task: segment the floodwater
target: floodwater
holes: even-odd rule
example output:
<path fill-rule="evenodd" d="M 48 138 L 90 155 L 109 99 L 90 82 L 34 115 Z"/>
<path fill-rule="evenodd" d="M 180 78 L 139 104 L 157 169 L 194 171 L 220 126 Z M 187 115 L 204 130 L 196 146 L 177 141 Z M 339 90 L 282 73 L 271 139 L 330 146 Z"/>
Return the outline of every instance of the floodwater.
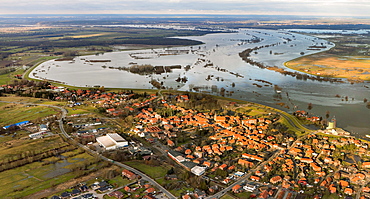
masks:
<path fill-rule="evenodd" d="M 347 130 L 356 136 L 362 136 L 370 133 L 370 109 L 366 108 L 364 98 L 370 99 L 369 82 L 356 84 L 323 82 L 311 80 L 301 80 L 294 77 L 254 66 L 247 63 L 240 58 L 239 53 L 246 49 L 262 46 L 268 46 L 252 52 L 249 58 L 269 66 L 276 66 L 287 71 L 293 71 L 284 67 L 284 62 L 301 56 L 302 52 L 306 55 L 327 50 L 336 45 L 322 39 L 281 30 L 269 30 L 241 29 L 234 33 L 216 33 L 203 36 L 181 37 L 201 41 L 206 44 L 195 46 L 116 52 L 87 56 L 76 57 L 73 61 L 48 61 L 40 65 L 30 73 L 30 78 L 48 79 L 74 86 L 101 86 L 119 88 L 153 88 L 149 81 L 156 80 L 162 83 L 163 87 L 187 91 L 205 92 L 219 96 L 221 87 L 225 89 L 225 96 L 259 103 L 282 109 L 290 113 L 296 110 L 306 110 L 314 115 L 325 117 L 326 113 L 329 112 L 329 119 L 335 116 L 338 126 Z M 156 66 L 166 66 L 181 65 L 181 69 L 174 69 L 168 73 L 145 75 L 135 74 L 116 68 L 123 67 L 128 67 L 136 64 L 140 65 L 149 64 Z M 274 85 L 278 85 L 282 90 L 281 94 L 276 94 Z M 310 46 L 326 46 L 315 50 L 309 50 Z M 183 82 L 174 81 L 180 77 L 188 80 Z M 312 104 L 312 110 L 307 110 L 309 102 Z M 96 60 L 110 60 L 110 62 L 96 62 Z M 285 103 L 286 107 L 281 107 L 276 103 Z"/>

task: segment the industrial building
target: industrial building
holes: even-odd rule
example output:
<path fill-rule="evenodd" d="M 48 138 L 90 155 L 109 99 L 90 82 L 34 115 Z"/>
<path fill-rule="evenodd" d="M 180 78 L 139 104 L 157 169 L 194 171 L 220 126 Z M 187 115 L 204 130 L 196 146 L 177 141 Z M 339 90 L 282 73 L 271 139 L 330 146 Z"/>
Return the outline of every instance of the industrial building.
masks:
<path fill-rule="evenodd" d="M 126 147 L 128 146 L 128 142 L 118 134 L 117 133 L 113 133 L 111 134 L 107 134 L 106 136 L 102 136 L 97 138 L 96 139 L 100 146 L 104 147 L 104 149 L 109 150 L 120 149 L 118 148 Z"/>

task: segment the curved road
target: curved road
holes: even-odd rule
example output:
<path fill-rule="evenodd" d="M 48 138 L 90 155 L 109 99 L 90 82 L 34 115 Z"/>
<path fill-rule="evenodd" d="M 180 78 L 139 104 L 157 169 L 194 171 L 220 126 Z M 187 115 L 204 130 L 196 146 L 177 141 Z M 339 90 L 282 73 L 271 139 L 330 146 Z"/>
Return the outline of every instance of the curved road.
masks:
<path fill-rule="evenodd" d="M 122 168 L 124 168 L 136 174 L 141 176 L 142 178 L 150 183 L 160 189 L 160 191 L 164 193 L 168 198 L 172 199 L 176 199 L 178 197 L 176 197 L 171 193 L 159 184 L 156 181 L 145 174 L 141 172 L 136 169 L 124 164 L 112 160 L 100 154 L 77 142 L 70 136 L 69 136 L 65 130 L 63 125 L 63 121 L 67 114 L 67 110 L 62 107 L 52 105 L 38 104 L 22 102 L 16 102 L 0 101 L 0 102 L 5 103 L 21 104 L 28 105 L 32 105 L 50 107 L 55 108 L 60 110 L 62 114 L 59 120 L 59 127 L 63 135 L 64 136 L 68 139 L 69 139 L 75 144 L 87 151 L 91 153 L 96 155 L 103 160 L 108 161 Z"/>

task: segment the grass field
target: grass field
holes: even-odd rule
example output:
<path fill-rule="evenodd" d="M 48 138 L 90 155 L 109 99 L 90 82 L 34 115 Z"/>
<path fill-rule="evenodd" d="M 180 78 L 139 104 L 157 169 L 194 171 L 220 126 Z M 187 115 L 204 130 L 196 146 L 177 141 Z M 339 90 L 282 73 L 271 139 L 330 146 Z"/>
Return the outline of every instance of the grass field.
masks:
<path fill-rule="evenodd" d="M 254 116 L 261 116 L 265 114 L 267 114 L 272 111 L 270 111 L 261 107 L 253 106 L 252 106 L 248 105 L 250 106 L 245 106 L 238 108 L 235 109 L 237 112 L 244 113 L 247 115 Z"/>
<path fill-rule="evenodd" d="M 0 103 L 0 126 L 4 126 L 24 121 L 29 120 L 33 120 L 57 114 L 58 112 L 51 108 L 38 106 L 30 106 L 18 104 Z M 13 117 L 9 117 L 10 114 Z M 7 98 L 4 100 L 8 100 Z"/>
<path fill-rule="evenodd" d="M 64 154 L 65 155 L 69 155 L 69 157 L 64 160 L 54 157 L 47 158 L 42 161 L 33 162 L 22 166 L 0 172 L 0 194 L 4 198 L 20 198 L 45 189 L 50 187 L 67 181 L 74 178 L 76 174 L 67 170 L 69 168 L 79 164 L 83 161 L 92 161 L 96 159 L 94 157 L 84 152 L 81 153 L 80 149 L 77 149 Z M 28 151 L 34 151 L 36 152 L 45 151 L 56 146 L 63 146 L 67 144 L 58 136 L 49 137 L 49 138 L 34 140 L 23 140 L 11 141 L 12 143 L 11 147 L 8 145 L 2 145 L 0 148 L 0 159 L 10 158 L 18 154 L 22 154 Z M 44 162 L 48 162 L 50 161 L 57 161 L 57 164 L 44 164 Z"/>
<path fill-rule="evenodd" d="M 309 56 L 300 58 L 284 63 L 289 68 L 310 74 L 321 76 L 333 77 L 338 78 L 346 78 L 350 80 L 370 80 L 370 58 L 368 57 L 349 56 L 333 57 L 324 57 Z"/>
<path fill-rule="evenodd" d="M 222 199 L 235 199 L 235 198 L 227 194 L 225 194 L 225 195 L 220 198 Z"/>
<path fill-rule="evenodd" d="M 143 161 L 128 161 L 124 163 L 139 170 L 143 172 L 154 179 L 164 177 L 166 174 L 169 168 L 168 169 L 163 166 L 152 166 L 144 164 Z"/>
<path fill-rule="evenodd" d="M 343 197 L 340 197 L 336 194 L 326 194 L 321 198 L 324 199 L 338 199 Z"/>
<path fill-rule="evenodd" d="M 6 144 L 0 145 L 0 160 L 3 160 L 7 158 L 12 158 L 17 155 L 30 152 L 36 152 L 36 153 L 49 150 L 54 148 L 56 147 L 60 147 L 68 145 L 68 143 L 63 142 L 62 138 L 58 136 L 54 136 L 42 139 L 30 140 L 29 139 L 23 140 L 15 140 L 11 141 Z"/>

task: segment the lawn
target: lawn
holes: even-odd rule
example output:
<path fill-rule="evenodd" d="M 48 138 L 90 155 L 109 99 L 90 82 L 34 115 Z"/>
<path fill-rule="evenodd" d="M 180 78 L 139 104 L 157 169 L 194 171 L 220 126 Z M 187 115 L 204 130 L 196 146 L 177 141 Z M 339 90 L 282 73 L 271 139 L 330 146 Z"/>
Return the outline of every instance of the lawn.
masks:
<path fill-rule="evenodd" d="M 80 106 L 76 106 L 72 108 L 66 107 L 66 109 L 68 112 L 68 116 L 75 114 L 81 114 L 96 113 L 95 110 L 97 109 L 93 106 L 89 105 L 85 106 L 86 105 L 82 105 Z"/>
<path fill-rule="evenodd" d="M 124 186 L 133 182 L 135 182 L 126 178 L 124 178 L 120 175 L 118 175 L 118 176 L 112 179 L 108 180 L 108 183 L 117 187 Z"/>
<path fill-rule="evenodd" d="M 321 198 L 324 199 L 339 199 L 342 197 L 340 197 L 336 194 L 326 194 Z"/>
<path fill-rule="evenodd" d="M 255 116 L 261 116 L 265 114 L 267 114 L 272 111 L 269 111 L 261 107 L 257 106 L 246 106 L 238 108 L 237 107 L 236 111 L 241 113 L 245 113 L 246 115 Z"/>
<path fill-rule="evenodd" d="M 3 85 L 12 83 L 16 78 L 14 78 L 14 75 L 18 74 L 22 74 L 23 72 L 23 70 L 16 70 L 16 71 L 6 74 L 4 74 L 0 75 L 0 85 Z"/>
<path fill-rule="evenodd" d="M 222 199 L 235 199 L 235 198 L 227 194 L 225 194 L 225 195 L 220 198 Z"/>
<path fill-rule="evenodd" d="M 250 192 L 240 192 L 242 193 L 234 194 L 239 198 L 244 198 L 242 199 L 246 198 L 249 198 L 252 193 Z"/>
<path fill-rule="evenodd" d="M 153 166 L 144 164 L 144 162 L 142 161 L 128 161 L 124 163 L 139 170 L 143 172 L 154 179 L 164 177 L 169 169 L 171 169 L 167 166 Z"/>

